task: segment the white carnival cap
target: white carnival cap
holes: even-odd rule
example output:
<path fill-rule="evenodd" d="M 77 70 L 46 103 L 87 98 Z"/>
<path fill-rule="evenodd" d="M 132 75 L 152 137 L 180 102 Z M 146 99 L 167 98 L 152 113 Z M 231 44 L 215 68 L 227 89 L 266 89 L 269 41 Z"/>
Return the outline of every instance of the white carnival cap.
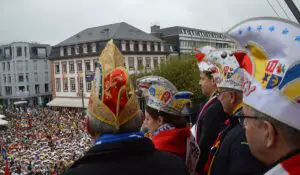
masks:
<path fill-rule="evenodd" d="M 299 130 L 300 130 L 300 45 L 300 25 L 296 23 L 283 19 L 270 17 L 264 17 L 260 18 L 255 18 L 244 21 L 235 26 L 226 33 L 239 42 L 240 46 L 246 48 L 249 52 L 252 60 L 252 64 L 249 63 L 248 70 L 243 72 L 243 83 L 244 103 L 270 116 L 279 121 Z"/>

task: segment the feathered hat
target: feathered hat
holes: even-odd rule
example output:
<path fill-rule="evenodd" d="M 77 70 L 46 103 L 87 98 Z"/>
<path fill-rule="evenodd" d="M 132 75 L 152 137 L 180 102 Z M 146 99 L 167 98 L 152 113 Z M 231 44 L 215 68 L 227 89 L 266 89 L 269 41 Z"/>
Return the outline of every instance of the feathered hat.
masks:
<path fill-rule="evenodd" d="M 115 45 L 111 39 L 107 44 L 100 56 L 96 68 L 95 73 L 94 80 L 92 84 L 92 89 L 89 101 L 88 110 L 89 114 L 97 119 L 114 127 L 118 129 L 122 125 L 136 116 L 139 111 L 139 107 L 137 102 L 135 93 L 130 82 L 129 75 L 127 71 L 124 67 L 124 59 L 121 53 Z"/>
<path fill-rule="evenodd" d="M 297 129 L 300 130 L 300 53 L 300 25 L 296 23 L 283 19 L 270 17 L 264 17 L 260 18 L 255 18 L 244 21 L 238 24 L 228 31 L 228 33 L 231 37 L 239 42 L 240 46 L 246 49 L 250 54 L 251 60 L 248 64 L 248 68 L 244 70 L 243 81 L 244 103 L 272 117 L 277 120 Z"/>

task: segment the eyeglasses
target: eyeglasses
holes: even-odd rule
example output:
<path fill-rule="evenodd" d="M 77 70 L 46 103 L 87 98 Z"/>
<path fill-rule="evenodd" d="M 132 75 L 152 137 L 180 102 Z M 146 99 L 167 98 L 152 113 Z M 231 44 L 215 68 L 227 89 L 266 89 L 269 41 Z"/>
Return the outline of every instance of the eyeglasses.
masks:
<path fill-rule="evenodd" d="M 254 116 L 237 116 L 239 122 L 241 126 L 245 127 L 247 123 L 247 119 L 251 118 L 250 119 L 262 120 L 262 118 Z"/>
<path fill-rule="evenodd" d="M 248 119 L 263 120 L 267 121 L 271 124 L 274 129 L 276 134 L 278 133 L 277 129 L 273 123 L 263 118 L 255 116 L 244 116 L 240 115 L 242 116 L 236 116 L 238 119 L 240 125 L 245 128 L 245 127 L 247 124 Z"/>

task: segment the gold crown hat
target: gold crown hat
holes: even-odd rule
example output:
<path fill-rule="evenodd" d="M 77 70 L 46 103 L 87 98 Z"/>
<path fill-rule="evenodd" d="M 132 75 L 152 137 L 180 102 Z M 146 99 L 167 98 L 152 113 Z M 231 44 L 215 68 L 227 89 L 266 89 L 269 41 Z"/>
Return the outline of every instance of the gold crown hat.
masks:
<path fill-rule="evenodd" d="M 244 21 L 235 26 L 227 32 L 229 36 L 238 41 L 239 45 L 248 52 L 251 59 L 248 63 L 248 69 L 243 70 L 243 90 L 244 94 L 243 99 L 244 103 L 270 116 L 279 121 L 297 129 L 300 130 L 300 45 L 300 25 L 296 23 L 284 19 L 269 17 L 263 17 L 259 18 L 255 18 Z"/>
<path fill-rule="evenodd" d="M 132 87 L 127 70 L 124 67 L 124 58 L 118 48 L 114 44 L 113 40 L 110 40 L 100 55 L 99 60 L 96 67 L 94 79 L 92 83 L 92 88 L 91 95 L 89 101 L 88 110 L 89 114 L 97 119 L 114 127 L 118 129 L 122 125 L 128 121 L 134 118 L 139 112 L 139 108 L 134 90 Z"/>

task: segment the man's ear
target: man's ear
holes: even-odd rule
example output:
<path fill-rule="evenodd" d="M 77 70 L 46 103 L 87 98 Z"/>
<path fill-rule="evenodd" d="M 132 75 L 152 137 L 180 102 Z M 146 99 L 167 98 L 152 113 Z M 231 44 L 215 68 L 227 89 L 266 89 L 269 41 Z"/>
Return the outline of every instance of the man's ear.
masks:
<path fill-rule="evenodd" d="M 262 126 L 264 130 L 262 134 L 264 134 L 265 140 L 265 145 L 267 148 L 271 148 L 271 147 L 275 146 L 276 141 L 277 137 L 277 134 L 275 129 L 273 125 L 268 121 L 262 121 L 261 128 Z"/>
<path fill-rule="evenodd" d="M 159 116 L 157 120 L 157 121 L 159 125 L 163 125 L 164 121 L 162 116 Z"/>

